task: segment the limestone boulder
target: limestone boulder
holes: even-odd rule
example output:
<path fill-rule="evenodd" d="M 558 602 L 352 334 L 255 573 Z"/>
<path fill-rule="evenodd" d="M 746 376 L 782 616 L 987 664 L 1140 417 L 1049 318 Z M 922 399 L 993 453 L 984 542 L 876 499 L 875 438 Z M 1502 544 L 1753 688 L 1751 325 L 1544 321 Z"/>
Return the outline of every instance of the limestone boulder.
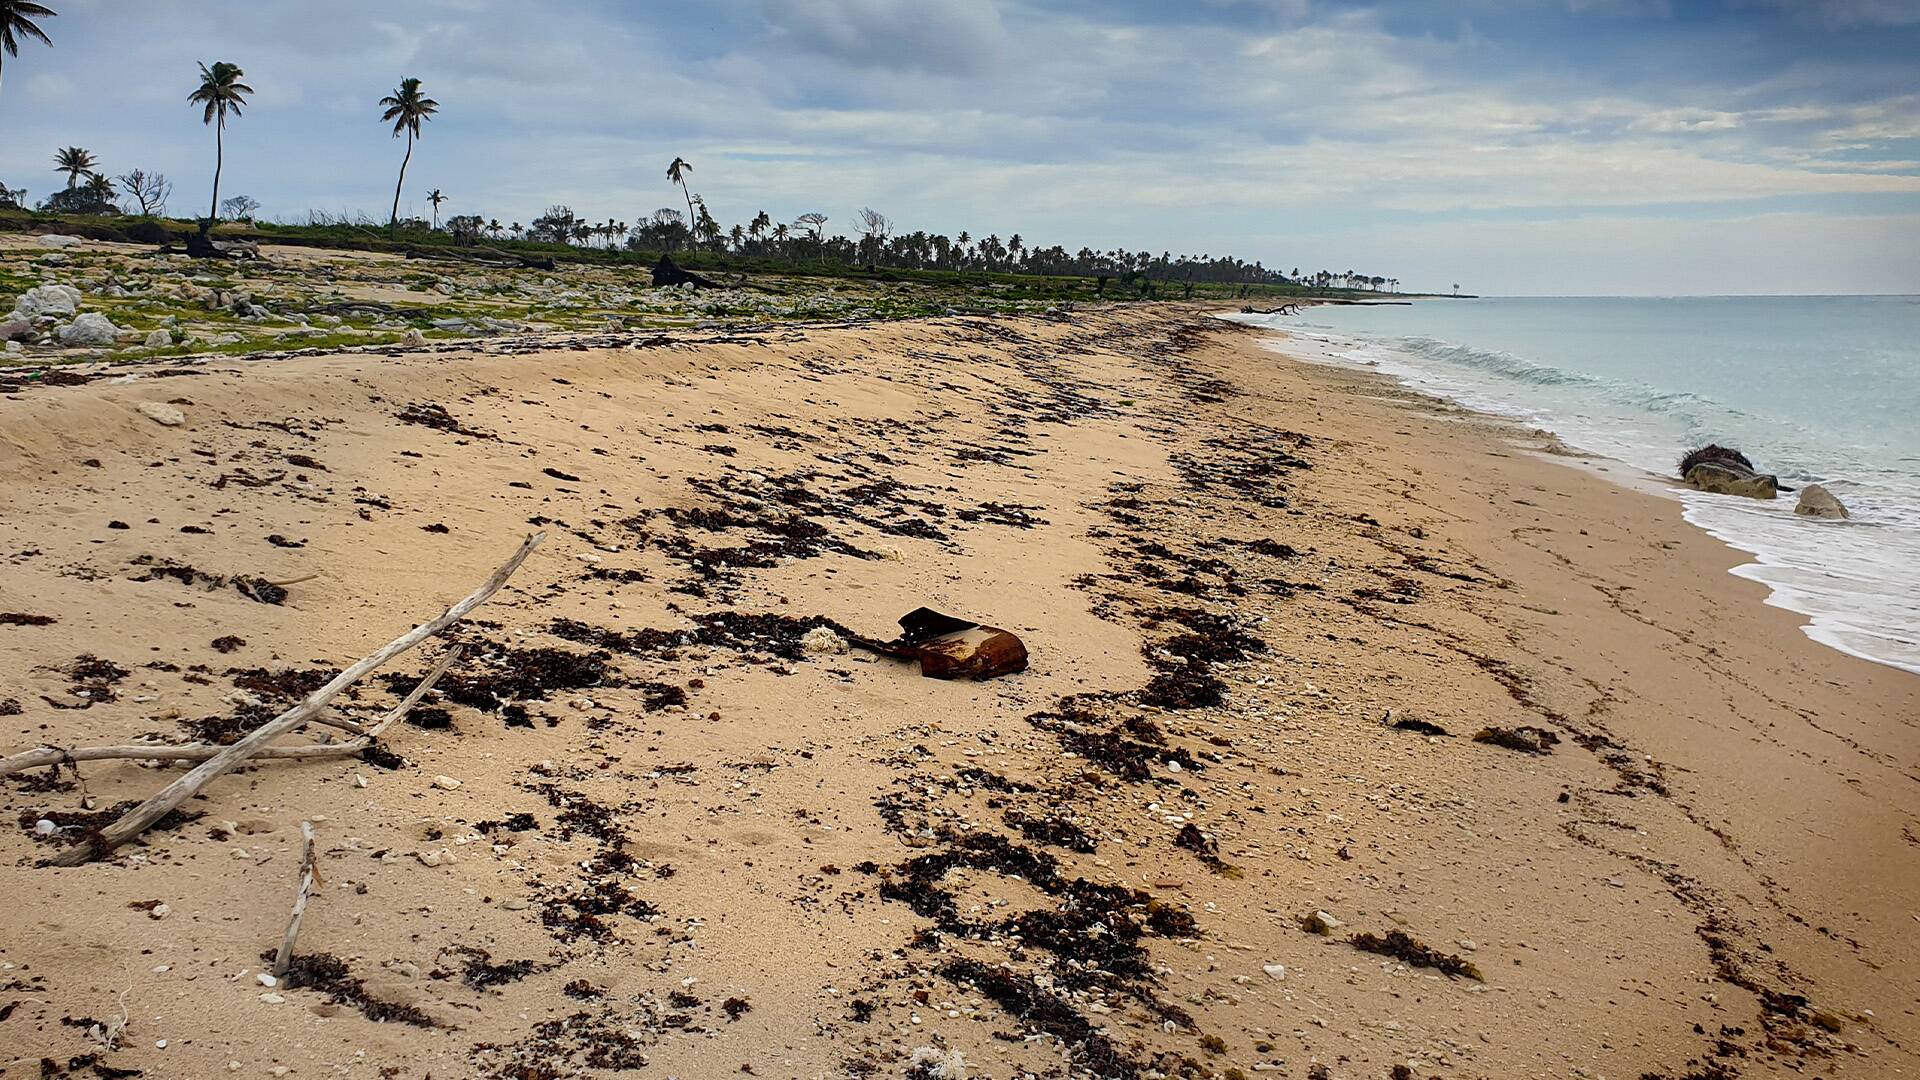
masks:
<path fill-rule="evenodd" d="M 56 335 L 61 344 L 67 346 L 97 346 L 114 344 L 120 331 L 101 313 L 90 312 L 77 315 L 73 321 L 60 327 Z"/>
<path fill-rule="evenodd" d="M 1849 511 L 1839 499 L 1819 484 L 1810 484 L 1801 490 L 1794 512 L 1799 515 L 1832 520 L 1843 520 L 1850 516 Z"/>
<path fill-rule="evenodd" d="M 76 313 L 83 296 L 79 289 L 67 285 L 52 284 L 34 287 L 19 296 L 7 321 L 30 320 L 44 316 L 70 316 Z"/>

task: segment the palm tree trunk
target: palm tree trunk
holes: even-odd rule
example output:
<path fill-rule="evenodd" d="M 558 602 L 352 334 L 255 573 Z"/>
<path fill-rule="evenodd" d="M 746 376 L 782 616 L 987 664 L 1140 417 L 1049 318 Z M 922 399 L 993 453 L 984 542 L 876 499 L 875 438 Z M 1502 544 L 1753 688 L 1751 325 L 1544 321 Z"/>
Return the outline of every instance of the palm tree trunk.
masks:
<path fill-rule="evenodd" d="M 216 125 L 216 170 L 214 175 L 212 199 L 208 222 L 208 232 L 217 220 L 217 213 L 219 202 L 218 195 L 221 172 L 223 167 L 223 143 L 224 117 Z"/>
<path fill-rule="evenodd" d="M 690 247 L 697 247 L 697 235 L 695 231 L 695 220 L 690 194 L 688 187 L 682 178 L 680 182 L 687 202 L 688 212 L 687 224 L 690 241 Z"/>
<path fill-rule="evenodd" d="M 392 212 L 390 219 L 390 238 L 397 235 L 397 212 L 404 180 L 405 172 L 410 161 L 413 138 L 411 130 L 409 129 L 405 154 L 397 183 Z"/>

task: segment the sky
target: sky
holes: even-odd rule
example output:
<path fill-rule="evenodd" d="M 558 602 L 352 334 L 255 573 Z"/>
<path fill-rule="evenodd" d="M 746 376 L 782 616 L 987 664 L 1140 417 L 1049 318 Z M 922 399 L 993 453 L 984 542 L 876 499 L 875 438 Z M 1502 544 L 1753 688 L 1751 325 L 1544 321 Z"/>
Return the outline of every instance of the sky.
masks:
<path fill-rule="evenodd" d="M 110 174 L 140 167 L 174 179 L 173 213 L 205 213 L 214 137 L 188 102 L 200 60 L 238 63 L 257 95 L 228 131 L 222 194 L 251 194 L 270 218 L 304 221 L 311 209 L 386 217 L 404 147 L 379 120 L 378 100 L 412 75 L 442 104 L 414 156 L 401 209 L 425 215 L 428 189 L 448 194 L 443 211 L 525 222 L 557 203 L 594 220 L 634 220 L 683 202 L 664 174 L 675 155 L 692 162 L 691 183 L 723 224 L 821 211 L 836 232 L 871 205 L 906 231 L 1014 235 L 1032 244 L 1234 255 L 1284 270 L 1350 270 L 1398 278 L 1404 287 L 1497 294 L 1920 293 L 1920 0 L 1382 0 L 1370 4 L 1308 0 L 543 0 L 41 0 L 60 14 L 44 23 L 56 46 L 0 58 L 0 181 L 39 198 L 61 183 L 52 156 L 66 144 L 90 148 Z"/>

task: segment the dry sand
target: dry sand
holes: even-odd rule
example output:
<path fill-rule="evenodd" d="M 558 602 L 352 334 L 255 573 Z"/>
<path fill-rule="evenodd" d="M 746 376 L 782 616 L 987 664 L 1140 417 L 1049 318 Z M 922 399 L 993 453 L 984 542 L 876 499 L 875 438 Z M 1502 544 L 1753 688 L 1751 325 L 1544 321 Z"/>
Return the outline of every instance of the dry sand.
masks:
<path fill-rule="evenodd" d="M 143 798 L 178 773 L 128 761 L 8 778 L 0 868 L 0 1076 L 485 1076 L 955 1076 L 1039 1076 L 1544 1077 L 1905 1076 L 1918 1069 L 1920 680 L 1816 646 L 1667 501 L 1532 453 L 1545 442 L 1367 377 L 1277 360 L 1245 330 L 1169 306 L 1038 319 L 944 319 L 621 347 L 237 361 L 0 396 L 0 613 L 54 617 L 0 624 L 1 750 L 235 732 L 467 591 L 536 524 L 550 537 L 512 584 L 454 635 L 470 644 L 436 709 L 383 741 L 407 762 L 270 762 L 216 782 L 180 825 L 78 870 L 34 865 L 119 802 Z M 981 684 L 936 682 L 893 660 L 803 652 L 798 634 L 824 617 L 871 635 L 921 603 L 1015 630 L 1032 650 L 1029 672 Z M 323 878 L 300 941 L 320 988 L 256 982 L 292 902 L 301 820 L 316 825 Z M 1558 739 L 1537 754 L 1473 739 L 1484 728 L 1534 728 Z M 208 578 L 301 579 L 279 605 Z M 343 712 L 370 716 L 397 696 L 376 677 Z M 171 401 L 188 420 L 166 428 L 136 408 Z M 1355 947 L 1396 932 L 1398 958 Z M 88 1034 L 126 1018 L 110 1053 Z"/>

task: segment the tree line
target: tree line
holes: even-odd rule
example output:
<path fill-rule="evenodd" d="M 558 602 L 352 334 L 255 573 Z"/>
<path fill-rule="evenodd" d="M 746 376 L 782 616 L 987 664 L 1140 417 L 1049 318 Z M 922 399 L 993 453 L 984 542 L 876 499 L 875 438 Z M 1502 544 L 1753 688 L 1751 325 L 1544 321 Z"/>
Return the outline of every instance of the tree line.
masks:
<path fill-rule="evenodd" d="M 504 239 L 647 252 L 702 251 L 749 258 L 875 268 L 990 272 L 1202 283 L 1283 284 L 1322 288 L 1398 290 L 1398 279 L 1349 270 L 1287 271 L 1229 256 L 1034 245 L 1017 232 L 1007 237 L 899 231 L 887 216 L 869 207 L 856 213 L 851 234 L 827 235 L 828 216 L 818 212 L 801 213 L 791 222 L 777 222 L 763 209 L 746 222 L 723 226 L 689 185 L 694 165 L 677 155 L 665 170 L 668 184 L 679 188 L 686 211 L 666 206 L 634 220 L 585 220 L 565 205 L 553 205 L 526 225 L 477 214 L 456 214 L 441 223 L 438 210 L 450 197 L 436 187 L 426 196 L 434 211 L 431 223 L 398 217 L 407 173 L 426 125 L 440 110 L 418 77 L 407 77 L 377 105 L 394 138 L 406 139 L 387 227 L 390 238 L 407 228 L 446 234 L 455 244 Z M 66 175 L 68 184 L 39 203 L 39 210 L 67 214 L 123 213 L 122 199 L 131 200 L 146 217 L 163 214 L 173 186 L 164 175 L 139 169 L 112 177 L 103 172 L 88 149 L 66 146 L 55 155 L 55 171 Z M 200 63 L 199 81 L 187 98 L 216 136 L 212 198 L 200 228 L 208 230 L 223 217 L 251 222 L 260 204 L 247 195 L 219 199 L 227 122 L 240 118 L 253 90 L 235 63 Z M 19 40 L 52 41 L 35 21 L 56 15 L 43 5 L 22 0 L 0 0 L 0 54 L 17 56 Z M 0 183 L 0 207 L 23 207 L 26 192 Z M 308 224 L 340 224 L 343 220 L 311 211 Z M 362 216 L 349 224 L 372 225 Z"/>

